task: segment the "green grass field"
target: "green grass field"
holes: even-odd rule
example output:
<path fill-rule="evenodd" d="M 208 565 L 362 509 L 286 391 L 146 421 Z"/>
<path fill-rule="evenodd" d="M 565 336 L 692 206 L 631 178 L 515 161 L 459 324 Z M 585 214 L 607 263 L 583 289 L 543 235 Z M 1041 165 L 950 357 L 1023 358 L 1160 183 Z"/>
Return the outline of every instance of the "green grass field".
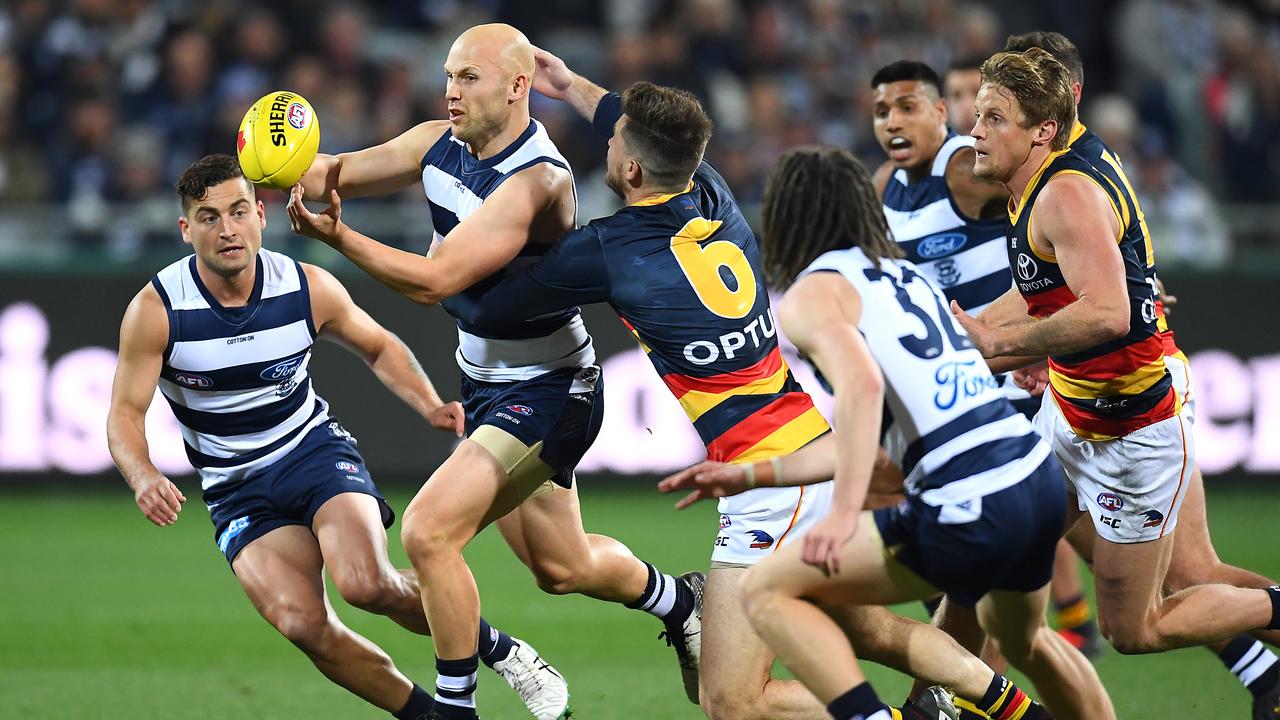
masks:
<path fill-rule="evenodd" d="M 123 488 L 117 494 L 0 494 L 0 718 L 78 719 L 193 718 L 376 718 L 385 716 L 325 681 L 302 656 L 258 617 L 241 593 L 212 542 L 207 513 L 198 502 L 189 505 L 178 525 L 161 530 L 146 523 Z M 660 628 L 650 617 L 581 597 L 551 597 L 540 593 L 494 532 L 486 532 L 468 553 L 480 585 L 486 616 L 497 625 L 529 640 L 568 677 L 580 720 L 702 717 L 683 697 L 672 653 L 655 637 Z M 1207 651 L 1185 650 L 1161 656 L 1125 658 L 1112 653 L 1098 665 L 1122 718 L 1249 718 L 1247 694 Z M 712 506 L 676 515 L 666 499 L 642 488 L 591 490 L 589 484 L 582 501 L 588 530 L 609 532 L 655 563 L 673 570 L 705 567 L 716 518 Z M 1210 488 L 1210 516 L 1221 556 L 1277 577 L 1280 566 L 1270 514 L 1280 492 L 1256 489 Z M 334 599 L 347 623 L 385 648 L 407 674 L 427 686 L 434 680 L 430 640 L 410 635 L 388 621 L 363 614 Z M 522 707 L 497 676 L 482 669 L 479 703 L 484 718 L 526 718 Z M 906 678 L 872 666 L 870 675 L 883 697 L 898 700 L 907 686 Z M 393 506 L 403 507 L 408 495 L 392 492 Z M 393 557 L 404 562 L 393 528 Z"/>

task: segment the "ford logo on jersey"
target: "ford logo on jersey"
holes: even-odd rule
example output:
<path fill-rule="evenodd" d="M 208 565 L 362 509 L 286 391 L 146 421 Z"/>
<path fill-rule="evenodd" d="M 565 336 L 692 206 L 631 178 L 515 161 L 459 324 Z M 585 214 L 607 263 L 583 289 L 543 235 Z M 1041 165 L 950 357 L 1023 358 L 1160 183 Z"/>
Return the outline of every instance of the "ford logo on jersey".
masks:
<path fill-rule="evenodd" d="M 928 259 L 937 258 L 957 252 L 966 244 L 967 240 L 965 235 L 957 233 L 950 233 L 927 237 L 920 241 L 917 247 L 917 253 L 921 258 Z"/>
<path fill-rule="evenodd" d="M 180 384 L 188 387 L 202 389 L 207 389 L 213 387 L 213 382 L 209 377 L 192 373 L 176 373 L 174 377 L 175 381 Z"/>
<path fill-rule="evenodd" d="M 297 371 L 303 360 L 303 357 L 297 357 L 279 362 L 265 369 L 260 373 L 260 377 L 265 380 L 276 381 L 290 377 Z"/>
<path fill-rule="evenodd" d="M 990 374 L 985 363 L 979 368 L 977 361 L 955 361 L 942 364 L 935 373 L 935 380 L 939 388 L 934 397 L 935 406 L 941 410 L 949 410 L 962 398 L 970 398 L 999 386 L 999 381 Z"/>
<path fill-rule="evenodd" d="M 1113 493 L 1105 492 L 1098 495 L 1096 499 L 1097 504 L 1103 509 L 1112 512 L 1116 512 L 1123 508 L 1124 504 L 1122 498 Z"/>

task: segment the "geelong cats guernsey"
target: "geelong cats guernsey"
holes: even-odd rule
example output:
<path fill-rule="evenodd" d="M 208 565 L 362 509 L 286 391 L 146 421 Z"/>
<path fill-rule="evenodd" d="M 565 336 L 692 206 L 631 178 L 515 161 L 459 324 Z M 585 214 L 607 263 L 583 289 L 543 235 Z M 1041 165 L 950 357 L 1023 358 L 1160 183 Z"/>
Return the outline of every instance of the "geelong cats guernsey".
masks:
<path fill-rule="evenodd" d="M 516 326 L 479 326 L 464 320 L 458 306 L 475 304 L 502 279 L 536 261 L 554 245 L 529 243 L 510 264 L 441 304 L 458 320 L 459 344 L 456 356 L 460 369 L 474 380 L 486 382 L 513 382 L 531 379 L 558 368 L 590 366 L 596 362 L 592 342 L 577 307 L 561 311 Z M 421 162 L 423 188 L 432 214 L 434 243 L 449 242 L 448 233 L 480 207 L 481 203 L 515 173 L 544 162 L 572 171 L 540 123 L 532 119 L 524 132 L 504 150 L 484 160 L 477 159 L 450 129 L 427 151 Z"/>
<path fill-rule="evenodd" d="M 255 283 L 246 307 L 226 308 L 220 305 L 197 275 L 195 255 L 174 262 L 151 279 L 166 308 L 169 322 L 169 336 L 158 384 L 181 426 L 188 457 L 201 476 L 203 488 L 244 479 L 282 458 L 298 445 L 309 430 L 328 420 L 328 404 L 314 392 L 308 369 L 310 351 L 316 336 L 306 278 L 298 262 L 284 255 L 261 248 L 257 256 Z"/>

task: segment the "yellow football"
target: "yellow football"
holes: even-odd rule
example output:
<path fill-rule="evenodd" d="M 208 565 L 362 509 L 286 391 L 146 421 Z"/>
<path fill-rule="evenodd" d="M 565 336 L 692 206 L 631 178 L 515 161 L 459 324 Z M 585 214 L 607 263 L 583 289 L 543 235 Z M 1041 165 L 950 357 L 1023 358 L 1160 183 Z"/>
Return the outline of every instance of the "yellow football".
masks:
<path fill-rule="evenodd" d="M 314 160 L 318 150 L 320 135 L 319 121 L 310 103 L 299 94 L 282 90 L 265 95 L 250 107 L 242 119 L 237 138 L 237 151 L 239 163 L 246 178 L 255 184 L 286 190 L 299 181 Z"/>

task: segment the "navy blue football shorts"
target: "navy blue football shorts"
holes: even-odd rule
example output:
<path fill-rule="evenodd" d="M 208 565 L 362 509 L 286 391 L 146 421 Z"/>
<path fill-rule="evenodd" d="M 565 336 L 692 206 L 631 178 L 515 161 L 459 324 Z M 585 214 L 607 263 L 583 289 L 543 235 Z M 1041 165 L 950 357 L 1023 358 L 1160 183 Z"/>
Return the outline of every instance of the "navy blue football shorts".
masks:
<path fill-rule="evenodd" d="M 1034 472 L 1018 484 L 956 508 L 932 507 L 913 495 L 899 505 L 876 510 L 874 517 L 885 546 L 898 561 L 959 604 L 970 607 L 991 590 L 1030 592 L 1045 586 L 1051 579 L 1056 545 L 1062 533 L 1066 510 L 1066 488 L 1062 469 L 1051 454 Z"/>
<path fill-rule="evenodd" d="M 289 525 L 310 526 L 316 513 L 325 502 L 342 493 L 353 492 L 370 495 L 376 498 L 380 507 L 384 527 L 390 527 L 396 516 L 374 484 L 354 439 L 335 419 L 331 418 L 307 433 L 297 448 L 260 472 L 233 484 L 218 484 L 205 491 L 203 496 L 215 528 L 215 540 L 229 563 L 251 542 L 277 528 Z"/>
<path fill-rule="evenodd" d="M 484 426 L 495 428 L 516 441 L 544 463 L 550 477 L 543 477 L 564 488 L 571 487 L 575 468 L 598 434 L 603 416 L 603 375 L 597 366 L 584 368 L 564 368 L 551 371 L 532 379 L 507 383 L 493 383 L 478 381 L 464 375 L 461 384 L 461 400 L 466 414 L 466 434 L 471 437 Z M 512 449 L 493 446 L 482 433 L 474 438 L 497 456 L 508 473 L 515 475 L 514 468 L 522 460 L 512 457 Z"/>

